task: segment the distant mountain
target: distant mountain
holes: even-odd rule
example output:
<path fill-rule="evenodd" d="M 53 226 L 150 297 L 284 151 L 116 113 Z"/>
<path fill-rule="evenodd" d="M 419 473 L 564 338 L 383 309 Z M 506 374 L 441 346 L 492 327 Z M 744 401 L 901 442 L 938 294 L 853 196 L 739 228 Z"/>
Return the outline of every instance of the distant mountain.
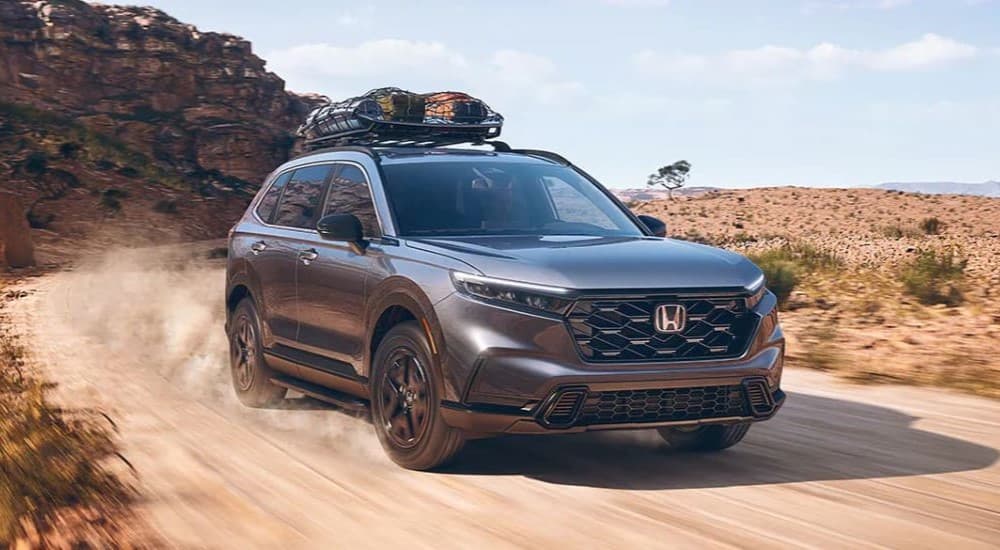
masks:
<path fill-rule="evenodd" d="M 932 182 L 892 182 L 880 184 L 877 188 L 909 192 L 931 194 L 952 194 L 971 195 L 991 197 L 1000 197 L 1000 181 L 989 181 L 981 183 Z"/>

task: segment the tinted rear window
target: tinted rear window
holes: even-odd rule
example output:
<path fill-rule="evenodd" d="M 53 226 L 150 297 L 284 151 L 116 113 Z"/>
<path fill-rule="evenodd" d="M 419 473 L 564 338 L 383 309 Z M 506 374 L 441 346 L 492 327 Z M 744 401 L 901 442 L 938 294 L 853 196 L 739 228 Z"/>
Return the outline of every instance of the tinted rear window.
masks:
<path fill-rule="evenodd" d="M 274 218 L 274 225 L 311 229 L 315 229 L 319 207 L 326 189 L 326 180 L 332 168 L 330 165 L 321 165 L 296 170 L 292 178 L 286 185 Z"/>
<path fill-rule="evenodd" d="M 278 202 L 281 192 L 293 173 L 287 172 L 277 178 L 262 198 L 256 209 L 257 215 L 266 223 L 272 223 L 274 212 Z"/>

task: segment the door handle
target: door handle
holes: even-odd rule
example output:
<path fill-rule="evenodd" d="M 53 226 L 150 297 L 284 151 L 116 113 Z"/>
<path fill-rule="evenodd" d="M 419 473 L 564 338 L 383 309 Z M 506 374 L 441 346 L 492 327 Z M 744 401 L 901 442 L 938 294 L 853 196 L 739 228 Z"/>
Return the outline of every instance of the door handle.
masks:
<path fill-rule="evenodd" d="M 262 252 L 267 248 L 267 244 L 263 241 L 258 241 L 250 245 L 251 251 L 254 255 L 258 255 Z"/>
<path fill-rule="evenodd" d="M 309 265 L 311 261 L 312 261 L 318 258 L 318 252 L 314 249 L 306 249 L 299 252 L 298 256 L 304 265 Z"/>

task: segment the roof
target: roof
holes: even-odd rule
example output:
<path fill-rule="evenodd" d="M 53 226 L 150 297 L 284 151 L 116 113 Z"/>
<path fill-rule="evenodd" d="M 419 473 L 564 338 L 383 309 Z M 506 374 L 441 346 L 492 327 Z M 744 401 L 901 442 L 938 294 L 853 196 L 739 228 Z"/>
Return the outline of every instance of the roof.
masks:
<path fill-rule="evenodd" d="M 394 147 L 343 146 L 319 149 L 300 155 L 291 160 L 297 160 L 316 155 L 344 152 L 363 153 L 384 164 L 416 163 L 460 161 L 478 158 L 489 158 L 503 162 L 534 162 L 548 164 L 570 164 L 565 159 L 556 154 L 544 151 L 530 150 L 512 150 L 504 144 L 495 151 L 447 147 L 420 147 L 416 146 Z"/>

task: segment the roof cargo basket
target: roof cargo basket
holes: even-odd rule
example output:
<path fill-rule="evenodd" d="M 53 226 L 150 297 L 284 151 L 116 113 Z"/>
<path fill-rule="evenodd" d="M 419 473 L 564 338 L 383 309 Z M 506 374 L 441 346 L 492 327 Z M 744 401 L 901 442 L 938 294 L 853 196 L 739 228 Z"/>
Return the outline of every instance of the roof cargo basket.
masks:
<path fill-rule="evenodd" d="M 348 145 L 375 146 L 437 146 L 461 143 L 480 143 L 499 136 L 504 118 L 480 100 L 461 92 L 442 92 L 418 94 L 395 88 L 379 88 L 357 97 L 320 106 L 312 111 L 298 130 L 298 136 L 303 139 L 307 149 Z"/>

